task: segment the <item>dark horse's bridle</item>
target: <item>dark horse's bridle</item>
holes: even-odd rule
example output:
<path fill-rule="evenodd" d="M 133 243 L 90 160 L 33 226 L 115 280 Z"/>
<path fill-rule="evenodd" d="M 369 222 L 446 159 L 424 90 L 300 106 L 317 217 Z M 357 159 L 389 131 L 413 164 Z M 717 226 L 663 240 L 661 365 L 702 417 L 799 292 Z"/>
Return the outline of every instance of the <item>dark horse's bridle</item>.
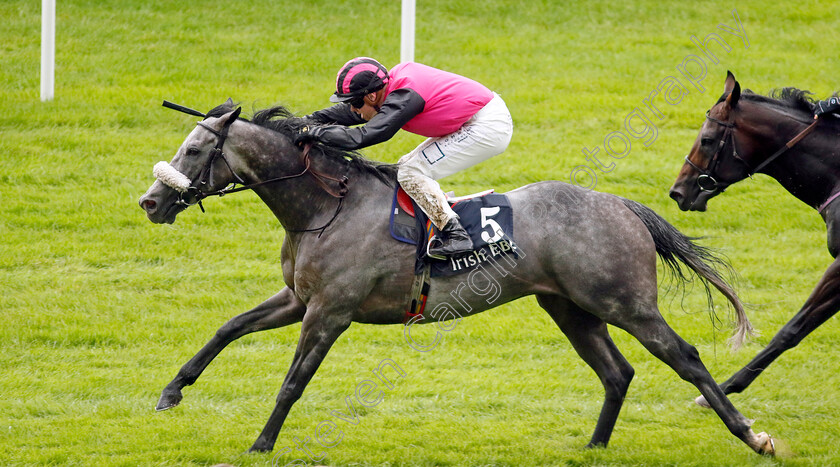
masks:
<path fill-rule="evenodd" d="M 301 156 L 304 167 L 302 171 L 292 175 L 282 176 L 250 184 L 243 181 L 241 177 L 234 172 L 223 151 L 223 147 L 226 141 L 230 127 L 238 118 L 242 108 L 237 108 L 226 121 L 219 132 L 202 121 L 195 123 L 215 135 L 217 139 L 216 143 L 210 152 L 210 156 L 197 181 L 192 183 L 185 191 L 180 192 L 179 199 L 176 204 L 187 207 L 198 204 L 202 212 L 206 212 L 201 201 L 210 196 L 223 196 L 228 194 L 252 189 L 259 186 L 300 177 L 308 173 L 312 176 L 321 188 L 331 196 L 339 200 L 336 210 L 330 220 L 321 227 L 305 229 L 285 229 L 290 232 L 320 232 L 319 237 L 332 223 L 341 211 L 344 197 L 348 194 L 348 180 L 346 176 L 334 177 L 322 173 L 311 168 L 311 162 L 310 153 L 312 145 L 308 144 L 304 146 Z M 221 159 L 235 180 L 228 186 L 219 190 L 207 192 L 201 190 L 201 186 L 213 186 L 212 169 L 216 159 Z M 162 106 L 192 115 L 207 118 L 207 114 L 164 100 Z M 329 181 L 335 182 L 340 186 L 337 191 L 331 188 L 327 183 Z"/>
<path fill-rule="evenodd" d="M 732 152 L 734 158 L 744 164 L 749 169 L 749 165 L 738 154 L 734 136 L 733 128 L 735 128 L 735 123 L 722 121 L 710 116 L 710 111 L 706 111 L 706 119 L 721 126 L 725 127 L 724 134 L 719 142 L 717 150 L 709 163 L 705 169 L 700 167 L 690 160 L 689 155 L 685 155 L 685 161 L 696 170 L 702 174 L 696 180 L 701 191 L 706 191 L 710 192 L 719 191 L 723 192 L 730 184 L 723 184 L 717 181 L 715 174 L 717 167 L 721 160 L 720 155 L 726 145 L 727 141 L 731 140 Z"/>
<path fill-rule="evenodd" d="M 811 124 L 763 162 L 754 168 L 745 160 L 738 155 L 734 132 L 736 125 L 734 121 L 723 121 L 710 116 L 710 111 L 706 111 L 706 119 L 726 128 L 720 141 L 716 152 L 705 169 L 701 168 L 689 159 L 689 155 L 685 155 L 685 162 L 702 174 L 696 179 L 700 190 L 706 192 L 724 191 L 732 183 L 720 183 L 715 176 L 716 170 L 721 160 L 720 156 L 729 139 L 731 145 L 733 157 L 745 166 L 749 177 L 756 173 L 798 143 L 814 129 L 818 121 L 816 118 Z"/>

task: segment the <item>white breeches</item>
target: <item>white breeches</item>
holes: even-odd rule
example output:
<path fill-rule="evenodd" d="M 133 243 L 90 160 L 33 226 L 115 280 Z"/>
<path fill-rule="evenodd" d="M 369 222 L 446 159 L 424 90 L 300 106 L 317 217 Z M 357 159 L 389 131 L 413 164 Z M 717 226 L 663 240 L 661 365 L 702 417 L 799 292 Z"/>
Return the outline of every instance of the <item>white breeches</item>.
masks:
<path fill-rule="evenodd" d="M 510 113 L 501 97 L 496 94 L 493 99 L 467 121 L 460 129 L 446 136 L 429 138 L 399 160 L 398 181 L 403 188 L 416 202 L 438 228 L 442 228 L 452 219 L 458 217 L 450 207 L 442 190 L 436 180 L 444 178 L 504 152 L 512 137 L 513 125 Z"/>

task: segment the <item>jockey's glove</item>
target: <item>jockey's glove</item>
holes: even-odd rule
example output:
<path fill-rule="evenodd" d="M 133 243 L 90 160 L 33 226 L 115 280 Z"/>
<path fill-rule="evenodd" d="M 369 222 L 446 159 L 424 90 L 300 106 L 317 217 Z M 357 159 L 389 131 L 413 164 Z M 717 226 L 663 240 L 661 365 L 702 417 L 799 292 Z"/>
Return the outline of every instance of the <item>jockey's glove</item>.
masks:
<path fill-rule="evenodd" d="M 313 130 L 316 130 L 317 128 L 307 125 L 300 128 L 298 132 L 294 137 L 294 144 L 300 147 L 302 147 L 308 143 L 317 141 L 317 136 Z"/>
<path fill-rule="evenodd" d="M 832 116 L 839 117 L 838 112 L 840 112 L 840 97 L 835 96 L 825 100 L 816 102 L 814 112 L 815 116 L 819 117 L 825 114 L 832 114 Z"/>

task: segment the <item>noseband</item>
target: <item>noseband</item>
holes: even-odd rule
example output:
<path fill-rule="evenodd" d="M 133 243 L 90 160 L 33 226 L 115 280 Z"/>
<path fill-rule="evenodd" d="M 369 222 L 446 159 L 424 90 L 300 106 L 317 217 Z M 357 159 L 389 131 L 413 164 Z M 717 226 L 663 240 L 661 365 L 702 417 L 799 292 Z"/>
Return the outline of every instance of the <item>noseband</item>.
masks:
<path fill-rule="evenodd" d="M 720 155 L 726 144 L 727 139 L 731 140 L 732 152 L 734 158 L 746 166 L 748 176 L 750 177 L 787 151 L 799 142 L 814 129 L 818 121 L 817 116 L 810 125 L 798 134 L 763 162 L 754 168 L 745 160 L 738 155 L 734 134 L 735 122 L 726 122 L 710 116 L 710 111 L 706 111 L 706 119 L 719 125 L 725 127 L 724 135 L 721 139 L 717 150 L 706 169 L 701 168 L 690 160 L 687 154 L 685 160 L 688 164 L 702 174 L 696 180 L 701 191 L 707 192 L 724 191 L 732 183 L 719 183 L 715 177 L 715 171 L 720 161 Z"/>

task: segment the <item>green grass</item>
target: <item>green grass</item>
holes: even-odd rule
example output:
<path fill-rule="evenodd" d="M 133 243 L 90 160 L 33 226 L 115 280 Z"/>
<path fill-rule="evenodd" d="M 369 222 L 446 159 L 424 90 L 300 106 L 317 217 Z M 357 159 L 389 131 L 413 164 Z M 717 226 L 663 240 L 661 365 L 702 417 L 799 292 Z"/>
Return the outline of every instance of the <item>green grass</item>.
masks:
<path fill-rule="evenodd" d="M 206 202 L 207 213 L 189 209 L 173 227 L 149 224 L 136 202 L 152 181 L 151 165 L 171 158 L 195 120 L 159 107 L 163 98 L 206 111 L 230 96 L 249 111 L 281 102 L 302 113 L 326 106 L 337 67 L 355 55 L 375 56 L 388 66 L 399 61 L 399 2 L 349 1 L 272 2 L 58 1 L 56 99 L 39 102 L 39 2 L 10 0 L 0 3 L 0 105 L 0 307 L 0 452 L 3 465 L 268 465 L 272 454 L 244 454 L 265 423 L 294 352 L 300 325 L 244 337 L 224 351 L 194 386 L 186 388 L 183 406 L 160 414 L 152 411 L 160 390 L 226 319 L 255 305 L 282 287 L 279 259 L 283 230 L 254 195 L 247 192 Z M 634 138 L 630 154 L 599 175 L 597 188 L 646 203 L 689 235 L 707 236 L 705 243 L 726 254 L 742 277 L 738 288 L 762 336 L 734 355 L 724 345 L 728 332 L 711 327 L 698 289 L 684 297 L 664 294 L 660 304 L 667 321 L 698 350 L 715 378 L 723 379 L 745 364 L 796 311 L 830 261 L 821 218 L 763 175 L 734 186 L 703 214 L 680 212 L 666 194 L 709 106 L 718 98 L 727 69 L 757 93 L 792 84 L 824 97 L 838 89 L 840 8 L 833 2 L 738 2 L 737 11 L 750 40 L 749 48 L 716 25 L 734 25 L 731 2 L 488 2 L 418 2 L 417 60 L 479 79 L 503 95 L 514 116 L 516 132 L 507 154 L 443 181 L 444 187 L 462 194 L 490 187 L 503 191 L 542 179 L 568 180 L 572 168 L 587 163 L 581 149 L 599 146 L 657 86 L 687 55 L 699 53 L 689 38 L 716 32 L 733 46 L 709 66 L 703 93 L 693 90 L 676 106 L 663 105 L 657 140 L 647 148 Z M 714 414 L 691 405 L 697 392 L 621 330 L 613 336 L 637 372 L 608 449 L 584 450 L 602 403 L 602 386 L 532 299 L 524 299 L 464 321 L 431 353 L 414 352 L 402 339 L 402 328 L 355 325 L 339 340 L 287 420 L 276 445 L 279 451 L 312 434 L 382 359 L 391 358 L 407 373 L 378 405 L 361 412 L 358 426 L 338 422 L 343 436 L 320 463 L 334 465 L 824 465 L 840 463 L 838 325 L 833 319 L 770 367 L 746 393 L 731 397 L 739 410 L 786 444 L 778 459 L 760 458 L 729 434 Z M 417 136 L 403 134 L 365 152 L 370 158 L 392 162 L 417 144 Z"/>

